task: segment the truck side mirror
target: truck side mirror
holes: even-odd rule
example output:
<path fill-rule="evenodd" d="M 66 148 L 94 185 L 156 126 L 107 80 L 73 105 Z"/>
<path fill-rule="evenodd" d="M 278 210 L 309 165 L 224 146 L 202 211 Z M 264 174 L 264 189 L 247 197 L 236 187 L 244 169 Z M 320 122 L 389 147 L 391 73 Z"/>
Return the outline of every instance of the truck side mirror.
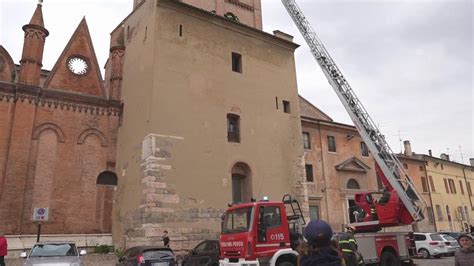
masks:
<path fill-rule="evenodd" d="M 259 216 L 257 229 L 258 231 L 258 241 L 261 242 L 266 242 L 266 229 L 264 221 L 264 215 L 265 211 L 263 206 L 262 205 L 259 209 Z"/>

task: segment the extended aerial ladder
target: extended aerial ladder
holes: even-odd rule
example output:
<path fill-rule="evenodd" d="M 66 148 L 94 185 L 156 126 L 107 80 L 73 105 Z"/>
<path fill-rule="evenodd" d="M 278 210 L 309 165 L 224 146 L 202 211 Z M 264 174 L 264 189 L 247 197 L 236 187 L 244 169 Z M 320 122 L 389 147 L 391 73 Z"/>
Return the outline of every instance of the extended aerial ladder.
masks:
<path fill-rule="evenodd" d="M 376 171 L 382 182 L 391 194 L 388 204 L 379 204 L 373 201 L 370 193 L 356 194 L 355 203 L 368 214 L 371 208 L 376 208 L 378 214 L 376 218 L 369 215 L 364 219 L 352 224 L 360 231 L 377 231 L 384 227 L 402 225 L 408 225 L 424 219 L 423 210 L 425 203 L 422 197 L 417 192 L 413 183 L 400 162 L 373 121 L 330 55 L 294 0 L 282 0 L 283 4 L 310 48 L 314 57 L 350 116 L 362 138 L 376 161 Z"/>

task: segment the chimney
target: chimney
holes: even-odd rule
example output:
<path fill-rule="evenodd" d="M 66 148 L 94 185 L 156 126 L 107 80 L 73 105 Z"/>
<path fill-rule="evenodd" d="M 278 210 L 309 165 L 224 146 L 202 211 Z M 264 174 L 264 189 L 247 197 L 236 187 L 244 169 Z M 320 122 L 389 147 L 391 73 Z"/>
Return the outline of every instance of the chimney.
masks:
<path fill-rule="evenodd" d="M 133 6 L 133 10 L 135 10 L 138 6 L 142 4 L 143 1 L 144 3 L 144 0 L 134 0 L 133 3 L 134 1 Z"/>
<path fill-rule="evenodd" d="M 474 167 L 474 158 L 470 158 L 469 161 L 470 161 L 470 165 Z"/>
<path fill-rule="evenodd" d="M 449 160 L 449 155 L 444 153 L 443 152 L 440 156 L 441 159 L 449 161 L 450 159 Z"/>
<path fill-rule="evenodd" d="M 273 32 L 275 36 L 288 41 L 293 42 L 293 36 L 278 30 L 277 30 L 273 31 Z"/>
<path fill-rule="evenodd" d="M 404 146 L 404 152 L 405 156 L 407 156 L 411 157 L 412 155 L 412 151 L 410 141 L 406 140 L 403 142 Z"/>
<path fill-rule="evenodd" d="M 432 158 L 432 150 L 428 150 L 429 157 L 430 155 Z"/>

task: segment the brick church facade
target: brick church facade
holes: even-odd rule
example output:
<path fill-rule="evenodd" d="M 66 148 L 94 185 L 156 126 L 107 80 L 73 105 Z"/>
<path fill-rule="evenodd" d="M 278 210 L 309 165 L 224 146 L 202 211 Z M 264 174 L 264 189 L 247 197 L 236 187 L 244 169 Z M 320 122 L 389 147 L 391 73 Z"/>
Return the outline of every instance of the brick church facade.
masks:
<path fill-rule="evenodd" d="M 43 49 L 49 33 L 43 22 L 42 6 L 38 5 L 29 23 L 23 26 L 24 36 L 24 44 L 20 65 L 16 65 L 8 52 L 0 45 L 0 230 L 7 234 L 31 234 L 36 232 L 36 227 L 33 221 L 33 210 L 38 207 L 49 208 L 49 220 L 43 223 L 42 233 L 99 233 L 111 231 L 111 217 L 114 189 L 113 185 L 117 183 L 117 178 L 114 172 L 117 131 L 121 109 L 118 87 L 121 81 L 120 74 L 116 71 L 121 69 L 120 56 L 110 60 L 114 68 L 109 71 L 108 82 L 103 82 L 85 19 L 81 21 L 51 71 L 42 70 Z M 120 48 L 114 48 L 111 54 L 120 52 Z M 98 181 L 109 185 L 110 186 L 97 185 Z"/>

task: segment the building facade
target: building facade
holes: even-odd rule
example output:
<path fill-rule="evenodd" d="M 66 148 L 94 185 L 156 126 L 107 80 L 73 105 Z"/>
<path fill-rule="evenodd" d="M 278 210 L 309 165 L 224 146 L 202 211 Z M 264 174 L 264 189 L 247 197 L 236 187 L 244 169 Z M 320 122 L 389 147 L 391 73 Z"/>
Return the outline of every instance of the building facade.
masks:
<path fill-rule="evenodd" d="M 120 175 L 114 208 L 113 240 L 115 244 L 123 247 L 160 241 L 163 230 L 170 232 L 171 247 L 178 250 L 190 248 L 202 239 L 217 238 L 220 230 L 221 216 L 229 203 L 247 201 L 265 196 L 278 201 L 287 192 L 302 198 L 301 182 L 304 175 L 303 154 L 294 58 L 294 52 L 297 47 L 288 35 L 278 32 L 273 35 L 261 31 L 258 26 L 239 23 L 234 20 L 179 1 L 142 1 L 112 34 L 112 39 L 123 40 L 124 53 L 122 95 L 124 105 L 123 122 L 119 129 L 117 149 L 117 168 Z M 240 13 L 249 12 L 248 8 L 230 3 L 235 1 L 217 1 L 236 9 L 235 16 L 242 17 Z M 259 10 L 255 9 L 255 16 L 259 16 Z M 213 1 L 193 1 L 203 3 Z"/>
<path fill-rule="evenodd" d="M 25 34 L 22 57 L 19 66 L 15 64 L 8 52 L 0 45 L 0 230 L 7 234 L 36 234 L 36 225 L 33 219 L 34 208 L 47 208 L 49 220 L 42 223 L 42 233 L 51 234 L 89 234 L 111 232 L 111 212 L 113 196 L 113 186 L 97 186 L 97 181 L 105 181 L 112 185 L 117 182 L 114 172 L 115 166 L 116 136 L 121 106 L 118 98 L 110 97 L 108 87 L 104 86 L 93 48 L 86 21 L 82 20 L 51 71 L 42 70 L 43 49 L 49 32 L 44 25 L 41 5 L 38 4 L 30 22 L 23 27 Z"/>
<path fill-rule="evenodd" d="M 370 154 L 365 144 L 354 126 L 334 122 L 331 118 L 300 96 L 300 106 L 305 162 L 306 180 L 305 178 L 306 195 L 308 199 L 310 218 L 315 219 L 319 218 L 328 221 L 333 229 L 337 231 L 343 231 L 345 225 L 355 221 L 353 212 L 355 204 L 353 196 L 357 193 L 378 191 L 380 187 L 378 183 L 375 171 L 374 159 Z"/>
<path fill-rule="evenodd" d="M 420 157 L 427 162 L 426 170 L 429 188 L 431 195 L 435 224 L 437 231 L 470 231 L 473 224 L 473 201 L 472 186 L 474 183 L 474 166 L 450 161 L 449 156 L 443 153 L 439 158 L 429 155 L 423 155 Z"/>

